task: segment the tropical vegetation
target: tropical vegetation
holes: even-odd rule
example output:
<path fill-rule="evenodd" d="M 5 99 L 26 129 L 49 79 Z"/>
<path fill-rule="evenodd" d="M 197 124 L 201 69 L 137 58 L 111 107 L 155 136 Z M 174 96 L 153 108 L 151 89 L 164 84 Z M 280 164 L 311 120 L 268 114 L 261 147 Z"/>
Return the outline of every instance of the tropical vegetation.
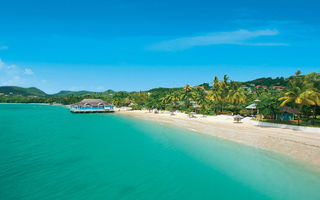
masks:
<path fill-rule="evenodd" d="M 62 91 L 56 94 L 49 95 L 36 88 L 25 88 L 5 86 L 0 87 L 0 102 L 13 103 L 52 103 L 71 104 L 79 101 L 85 98 L 97 98 L 102 99 L 111 103 L 118 107 L 128 106 L 134 109 L 153 109 L 173 111 L 177 110 L 188 113 L 193 112 L 206 115 L 227 114 L 256 115 L 261 119 L 271 121 L 281 120 L 282 111 L 285 106 L 297 111 L 294 115 L 296 120 L 290 123 L 317 125 L 320 124 L 319 120 L 320 106 L 320 73 L 315 72 L 303 75 L 298 70 L 293 76 L 286 78 L 262 78 L 246 82 L 242 82 L 232 81 L 226 74 L 221 81 L 218 77 L 214 77 L 211 83 L 206 83 L 193 87 L 188 84 L 184 87 L 178 88 L 157 88 L 146 91 L 129 92 L 108 90 L 104 92 L 100 92 L 80 91 L 76 92 L 70 91 Z M 256 110 L 245 109 L 250 105 L 254 105 Z"/>

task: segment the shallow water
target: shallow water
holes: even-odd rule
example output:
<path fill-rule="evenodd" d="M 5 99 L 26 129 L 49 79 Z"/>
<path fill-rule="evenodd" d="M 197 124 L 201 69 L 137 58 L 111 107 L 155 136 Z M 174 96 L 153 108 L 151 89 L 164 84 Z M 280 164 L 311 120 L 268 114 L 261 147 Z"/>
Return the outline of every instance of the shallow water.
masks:
<path fill-rule="evenodd" d="M 320 172 L 310 166 L 302 164 L 280 155 L 266 151 L 171 127 L 133 119 L 113 114 L 71 114 L 68 109 L 62 107 L 35 105 L 1 104 L 0 109 L 0 199 L 46 200 L 57 199 L 61 200 L 102 199 L 234 199 L 309 199 L 320 199 Z"/>

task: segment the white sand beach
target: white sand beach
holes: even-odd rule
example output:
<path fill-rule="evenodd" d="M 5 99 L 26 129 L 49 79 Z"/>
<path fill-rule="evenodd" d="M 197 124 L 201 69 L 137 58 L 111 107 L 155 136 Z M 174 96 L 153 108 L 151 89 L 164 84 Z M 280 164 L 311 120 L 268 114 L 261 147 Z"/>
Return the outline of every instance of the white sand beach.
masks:
<path fill-rule="evenodd" d="M 277 128 L 263 127 L 257 126 L 252 124 L 250 119 L 245 119 L 240 123 L 234 123 L 232 116 L 210 116 L 204 117 L 201 115 L 196 115 L 196 118 L 189 118 L 185 113 L 177 113 L 173 116 L 168 112 L 161 112 L 158 114 L 150 113 L 145 110 L 143 111 L 121 111 L 116 113 L 136 118 L 184 128 L 200 133 L 207 134 L 217 137 L 236 142 L 261 148 L 268 150 L 274 151 L 311 164 L 320 167 L 320 133 Z"/>

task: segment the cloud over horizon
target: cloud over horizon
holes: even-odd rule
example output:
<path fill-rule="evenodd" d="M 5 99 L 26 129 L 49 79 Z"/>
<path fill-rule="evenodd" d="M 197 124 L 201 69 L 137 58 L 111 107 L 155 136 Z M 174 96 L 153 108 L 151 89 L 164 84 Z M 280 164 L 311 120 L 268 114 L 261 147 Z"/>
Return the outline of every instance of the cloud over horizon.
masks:
<path fill-rule="evenodd" d="M 225 32 L 215 32 L 204 35 L 195 36 L 191 37 L 184 37 L 166 41 L 160 42 L 152 45 L 148 47 L 149 50 L 168 51 L 185 50 L 197 46 L 220 45 L 224 44 L 235 45 L 258 46 L 287 46 L 287 43 L 278 43 L 256 42 L 249 42 L 249 40 L 264 36 L 275 36 L 279 34 L 279 31 L 275 29 L 273 30 L 268 29 L 262 30 L 249 31 L 248 30 L 241 29 L 237 31 Z"/>
<path fill-rule="evenodd" d="M 25 69 L 24 70 L 24 74 L 31 75 L 35 74 L 34 73 L 31 69 L 27 68 Z"/>
<path fill-rule="evenodd" d="M 11 64 L 7 64 L 2 61 L 0 57 L 0 86 L 23 85 L 29 82 L 35 81 L 34 80 L 34 72 L 29 68 L 24 68 L 24 69 L 18 66 Z"/>

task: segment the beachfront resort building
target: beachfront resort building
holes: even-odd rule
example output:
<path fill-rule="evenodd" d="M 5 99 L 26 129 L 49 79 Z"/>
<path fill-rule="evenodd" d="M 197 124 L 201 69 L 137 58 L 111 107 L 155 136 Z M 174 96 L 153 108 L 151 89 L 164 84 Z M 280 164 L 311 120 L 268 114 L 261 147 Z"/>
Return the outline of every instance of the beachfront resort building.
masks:
<path fill-rule="evenodd" d="M 111 104 L 100 99 L 83 99 L 83 100 L 77 103 L 71 105 L 70 110 L 71 112 L 76 113 L 91 113 L 110 112 L 114 112 L 114 106 Z"/>
<path fill-rule="evenodd" d="M 301 114 L 300 113 L 300 111 L 296 109 L 294 109 L 290 107 L 285 106 L 281 108 L 281 114 L 276 115 L 276 120 L 289 121 L 295 120 L 295 115 Z"/>

